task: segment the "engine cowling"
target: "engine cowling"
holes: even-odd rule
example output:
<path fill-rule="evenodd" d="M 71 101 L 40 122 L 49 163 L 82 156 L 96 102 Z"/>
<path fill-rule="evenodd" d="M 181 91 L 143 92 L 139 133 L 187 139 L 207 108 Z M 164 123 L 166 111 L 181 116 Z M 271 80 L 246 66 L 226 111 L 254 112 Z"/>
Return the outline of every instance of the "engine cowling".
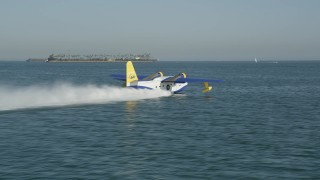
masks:
<path fill-rule="evenodd" d="M 186 78 L 187 77 L 186 73 L 180 73 L 178 74 L 173 77 L 169 78 L 164 81 L 168 82 L 173 82 L 180 78 Z"/>
<path fill-rule="evenodd" d="M 159 72 L 152 74 L 149 76 L 141 80 L 145 81 L 149 81 L 154 79 L 158 77 L 162 77 L 163 75 L 163 73 L 162 72 Z"/>

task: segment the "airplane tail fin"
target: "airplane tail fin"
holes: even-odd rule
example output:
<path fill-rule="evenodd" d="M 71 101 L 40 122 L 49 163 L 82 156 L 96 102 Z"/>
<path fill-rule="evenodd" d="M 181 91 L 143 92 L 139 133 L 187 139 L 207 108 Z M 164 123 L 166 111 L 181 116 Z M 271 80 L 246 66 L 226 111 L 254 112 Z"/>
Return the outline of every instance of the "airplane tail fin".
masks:
<path fill-rule="evenodd" d="M 138 78 L 133 65 L 131 61 L 128 61 L 126 65 L 126 86 L 130 86 L 131 84 L 132 83 L 139 80 L 138 79 Z"/>

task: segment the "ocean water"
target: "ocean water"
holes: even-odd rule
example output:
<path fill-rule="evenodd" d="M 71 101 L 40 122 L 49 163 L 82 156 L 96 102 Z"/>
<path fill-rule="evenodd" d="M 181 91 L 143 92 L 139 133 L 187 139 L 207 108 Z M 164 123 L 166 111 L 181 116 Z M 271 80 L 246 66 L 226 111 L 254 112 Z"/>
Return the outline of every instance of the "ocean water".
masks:
<path fill-rule="evenodd" d="M 125 72 L 125 63 L 46 63 L 0 62 L 0 179 L 219 179 L 320 179 L 320 61 L 282 61 L 278 63 L 259 62 L 173 62 L 135 63 L 137 74 L 149 74 L 160 71 L 170 76 L 185 71 L 189 77 L 199 77 L 225 80 L 225 82 L 213 84 L 214 90 L 206 95 L 201 92 L 202 84 L 190 84 L 182 95 L 170 95 L 166 92 L 158 92 L 121 88 L 122 83 L 110 78 L 108 74 Z"/>

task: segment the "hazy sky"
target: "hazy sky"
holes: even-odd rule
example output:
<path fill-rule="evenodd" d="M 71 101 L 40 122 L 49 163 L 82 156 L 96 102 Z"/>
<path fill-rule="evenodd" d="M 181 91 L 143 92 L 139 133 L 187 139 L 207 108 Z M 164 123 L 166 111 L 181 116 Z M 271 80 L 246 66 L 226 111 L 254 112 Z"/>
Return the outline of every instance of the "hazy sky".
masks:
<path fill-rule="evenodd" d="M 123 53 L 141 53 L 148 52 L 162 60 L 245 60 L 257 58 L 262 59 L 292 59 L 296 60 L 309 59 L 320 59 L 320 0 L 0 0 L 0 59 L 23 60 L 32 57 L 46 57 L 52 53 L 91 54 L 95 53 L 99 54 L 104 53 L 112 54 Z"/>

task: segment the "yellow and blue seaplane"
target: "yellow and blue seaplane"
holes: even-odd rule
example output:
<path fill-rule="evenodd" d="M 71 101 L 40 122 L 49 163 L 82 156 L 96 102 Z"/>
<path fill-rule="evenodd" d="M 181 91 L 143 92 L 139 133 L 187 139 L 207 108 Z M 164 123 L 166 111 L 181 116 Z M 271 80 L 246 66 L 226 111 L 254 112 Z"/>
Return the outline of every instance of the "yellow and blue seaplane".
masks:
<path fill-rule="evenodd" d="M 111 74 L 111 77 L 117 80 L 125 81 L 124 85 L 122 86 L 126 87 L 130 87 L 140 89 L 159 89 L 169 91 L 172 93 L 179 93 L 186 88 L 187 84 L 195 82 L 196 83 L 203 83 L 204 87 L 205 88 L 201 91 L 204 93 L 211 91 L 213 88 L 209 84 L 209 82 L 213 82 L 215 83 L 219 82 L 223 82 L 223 80 L 215 80 L 195 78 L 187 78 L 187 77 L 186 73 L 180 73 L 174 76 L 164 76 L 163 72 L 158 72 L 148 76 L 138 76 L 135 71 L 134 67 L 131 61 L 128 61 L 126 65 L 126 75 L 120 74 Z"/>

